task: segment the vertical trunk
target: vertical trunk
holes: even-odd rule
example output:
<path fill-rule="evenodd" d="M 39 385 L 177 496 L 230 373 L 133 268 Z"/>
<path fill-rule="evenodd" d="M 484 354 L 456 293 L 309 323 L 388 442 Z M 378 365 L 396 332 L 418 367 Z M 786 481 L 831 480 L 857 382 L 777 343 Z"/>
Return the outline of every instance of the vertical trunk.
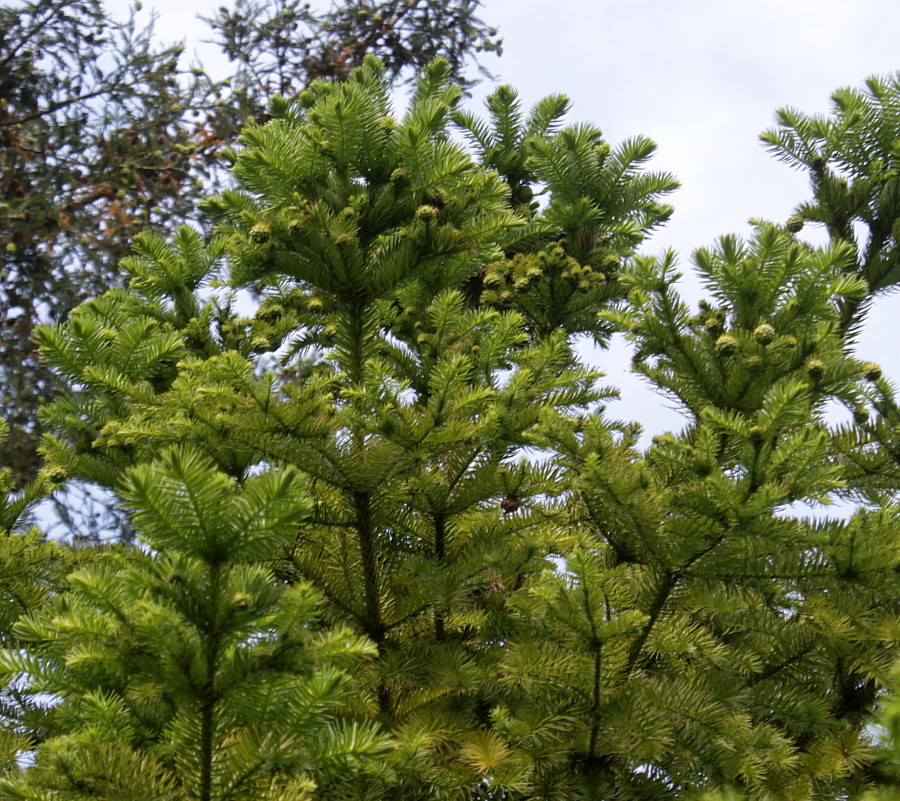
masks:
<path fill-rule="evenodd" d="M 219 650 L 221 633 L 217 619 L 221 601 L 221 566 L 217 564 L 210 564 L 209 616 L 203 636 L 205 656 L 207 663 L 207 674 L 201 692 L 201 708 L 200 712 L 201 724 L 199 748 L 201 753 L 200 772 L 199 801 L 212 801 L 213 779 L 213 765 L 215 745 L 215 708 L 217 701 L 215 686 L 215 676 Z"/>
<path fill-rule="evenodd" d="M 379 590 L 377 555 L 374 530 L 371 518 L 371 496 L 365 492 L 354 492 L 353 497 L 356 514 L 357 531 L 362 565 L 365 612 L 364 617 L 364 624 L 367 634 L 378 646 L 381 652 L 385 637 L 385 629 L 383 620 Z"/>
<path fill-rule="evenodd" d="M 442 570 L 446 562 L 446 515 L 438 513 L 434 517 L 435 547 L 435 557 Z M 435 636 L 438 642 L 444 641 L 446 637 L 445 625 L 446 611 L 440 604 L 435 611 Z"/>

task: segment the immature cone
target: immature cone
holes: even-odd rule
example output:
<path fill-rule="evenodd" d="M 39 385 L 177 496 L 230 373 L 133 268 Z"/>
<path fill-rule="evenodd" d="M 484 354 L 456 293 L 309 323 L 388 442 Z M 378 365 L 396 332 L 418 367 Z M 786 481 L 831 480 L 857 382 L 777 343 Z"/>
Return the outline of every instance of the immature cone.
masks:
<path fill-rule="evenodd" d="M 534 194 L 532 188 L 526 185 L 524 185 L 517 188 L 514 195 L 514 200 L 518 203 L 529 203 L 533 198 Z"/>
<path fill-rule="evenodd" d="M 50 484 L 56 486 L 65 483 L 69 476 L 68 472 L 64 467 L 57 465 L 42 469 L 39 475 Z"/>
<path fill-rule="evenodd" d="M 757 326 L 753 331 L 753 335 L 757 342 L 764 345 L 771 343 L 774 339 L 776 333 L 774 328 L 770 324 L 764 323 Z"/>
<path fill-rule="evenodd" d="M 807 372 L 812 379 L 817 380 L 823 376 L 825 369 L 825 365 L 821 360 L 815 359 L 809 361 L 806 366 Z"/>
<path fill-rule="evenodd" d="M 271 235 L 271 228 L 266 222 L 257 222 L 251 227 L 249 232 L 251 240 L 255 242 L 265 242 Z"/>
<path fill-rule="evenodd" d="M 439 214 L 439 210 L 433 206 L 428 204 L 424 204 L 416 209 L 416 217 L 422 220 L 432 219 Z"/>
<path fill-rule="evenodd" d="M 786 225 L 787 230 L 791 233 L 798 233 L 804 228 L 804 219 L 799 215 L 795 214 L 788 218 Z"/>
<path fill-rule="evenodd" d="M 739 349 L 739 343 L 731 334 L 723 334 L 718 337 L 715 343 L 715 348 L 717 352 L 725 356 L 733 355 Z"/>
<path fill-rule="evenodd" d="M 868 362 L 862 365 L 862 370 L 865 378 L 870 381 L 876 381 L 880 379 L 882 375 L 882 371 L 879 365 L 872 362 Z"/>
<path fill-rule="evenodd" d="M 390 177 L 391 182 L 399 189 L 404 189 L 410 185 L 410 179 L 408 173 L 404 168 L 397 168 L 392 173 Z"/>

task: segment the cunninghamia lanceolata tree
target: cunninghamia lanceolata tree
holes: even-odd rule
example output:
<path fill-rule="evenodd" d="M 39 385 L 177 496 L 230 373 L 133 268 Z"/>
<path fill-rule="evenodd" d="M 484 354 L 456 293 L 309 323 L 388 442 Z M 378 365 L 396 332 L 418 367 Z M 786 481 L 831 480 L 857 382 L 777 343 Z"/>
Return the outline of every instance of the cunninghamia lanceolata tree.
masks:
<path fill-rule="evenodd" d="M 285 585 L 271 573 L 270 561 L 297 539 L 298 524 L 310 511 L 296 470 L 265 471 L 239 486 L 194 449 L 167 449 L 157 462 L 130 470 L 122 486 L 147 551 L 129 550 L 116 562 L 85 568 L 68 576 L 69 591 L 56 595 L 48 606 L 21 619 L 14 630 L 23 646 L 0 654 L 0 673 L 17 681 L 24 696 L 55 700 L 54 720 L 63 733 L 46 740 L 37 751 L 29 769 L 0 781 L 0 796 L 20 798 L 105 798 L 293 800 L 308 797 L 319 781 L 345 781 L 360 758 L 381 755 L 388 745 L 373 725 L 351 720 L 352 673 L 360 658 L 374 654 L 374 645 L 345 627 L 325 628 L 317 622 L 318 595 L 306 581 Z M 359 696 L 359 714 L 365 714 L 365 700 Z"/>
<path fill-rule="evenodd" d="M 844 88 L 832 94 L 832 113 L 828 115 L 808 115 L 791 108 L 781 109 L 777 115 L 777 127 L 763 134 L 762 139 L 780 159 L 809 173 L 813 198 L 798 207 L 788 226 L 795 233 L 808 221 L 823 225 L 832 240 L 847 242 L 855 248 L 854 273 L 867 282 L 869 293 L 842 305 L 842 325 L 849 330 L 855 329 L 861 321 L 861 313 L 872 297 L 896 286 L 900 278 L 900 134 L 900 78 L 899 74 L 868 78 L 864 90 Z"/>
<path fill-rule="evenodd" d="M 570 103 L 564 95 L 552 95 L 538 102 L 525 119 L 515 90 L 501 86 L 487 101 L 490 118 L 487 123 L 468 111 L 456 111 L 454 115 L 484 165 L 497 171 L 508 184 L 513 207 L 528 219 L 533 240 L 527 248 L 517 247 L 507 251 L 508 258 L 489 266 L 485 272 L 471 278 L 466 290 L 471 294 L 481 292 L 482 301 L 498 308 L 514 309 L 523 315 L 528 331 L 542 339 L 561 330 L 569 335 L 588 334 L 602 344 L 612 331 L 598 319 L 597 311 L 623 295 L 617 279 L 623 257 L 634 251 L 648 234 L 669 219 L 673 209 L 659 200 L 678 186 L 675 178 L 667 173 L 646 172 L 641 169 L 655 151 L 655 144 L 646 137 L 634 137 L 613 150 L 595 126 L 579 125 L 559 130 Z M 548 197 L 547 206 L 539 216 L 534 189 L 538 185 Z"/>
<path fill-rule="evenodd" d="M 576 492 L 568 511 L 579 540 L 562 575 L 548 575 L 522 608 L 537 625 L 532 638 L 512 645 L 503 664 L 505 679 L 516 692 L 505 721 L 511 732 L 534 714 L 535 700 L 547 717 L 575 717 L 583 768 L 581 793 L 590 798 L 668 798 L 689 796 L 703 786 L 732 787 L 741 797 L 793 799 L 855 797 L 875 779 L 869 716 L 895 658 L 898 599 L 897 513 L 891 507 L 860 511 L 845 521 L 814 522 L 791 512 L 792 503 L 826 501 L 849 482 L 832 449 L 833 434 L 822 419 L 825 403 L 836 401 L 859 413 L 864 409 L 867 366 L 853 359 L 841 334 L 839 309 L 867 288 L 846 269 L 854 254 L 844 243 L 815 252 L 774 227 L 763 227 L 748 244 L 729 236 L 694 259 L 713 296 L 695 315 L 678 296 L 672 257 L 636 260 L 621 280 L 629 289 L 626 306 L 604 316 L 621 324 L 636 345 L 636 369 L 677 401 L 689 420 L 684 432 L 659 437 L 645 453 L 636 448 L 634 428 L 595 418 L 579 429 L 572 423 L 548 426 L 544 442 Z M 545 792 L 559 792 L 558 776 L 550 769 Z"/>
<path fill-rule="evenodd" d="M 403 80 L 437 56 L 448 58 L 455 82 L 468 86 L 470 61 L 479 53 L 501 51 L 497 31 L 481 20 L 479 0 L 348 0 L 320 9 L 298 0 L 241 0 L 220 6 L 209 22 L 214 43 L 233 68 L 225 79 L 213 79 L 201 64 L 187 62 L 184 45 L 157 46 L 150 0 L 144 13 L 136 1 L 127 19 L 118 19 L 103 0 L 27 0 L 0 6 L 0 371 L 0 412 L 12 429 L 0 452 L 20 485 L 39 470 L 37 409 L 56 393 L 54 378 L 38 361 L 30 338 L 35 325 L 63 319 L 81 301 L 122 283 L 117 267 L 139 230 L 171 230 L 179 221 L 200 221 L 196 202 L 223 178 L 220 150 L 233 144 L 248 119 L 267 119 L 269 99 L 278 94 L 294 97 L 317 77 L 344 78 L 369 53 L 383 56 L 393 81 Z M 61 506 L 81 523 L 91 518 L 70 502 Z"/>
<path fill-rule="evenodd" d="M 61 483 L 65 472 L 57 468 L 48 468 L 41 472 L 37 479 L 14 491 L 15 482 L 9 469 L 0 470 L 0 648 L 17 649 L 23 647 L 23 642 L 13 627 L 19 618 L 38 609 L 53 595 L 64 587 L 66 575 L 80 563 L 92 556 L 46 540 L 38 528 L 31 524 L 31 515 L 36 505 Z M 52 713 L 46 707 L 32 701 L 17 683 L 0 681 L 0 773 L 13 766 L 19 753 L 27 750 L 46 736 L 52 724 Z M 7 425 L 0 419 L 0 440 L 7 435 Z"/>
<path fill-rule="evenodd" d="M 823 417 L 827 403 L 841 403 L 861 419 L 872 408 L 871 371 L 848 352 L 840 311 L 870 290 L 853 271 L 854 251 L 845 243 L 813 250 L 775 227 L 761 227 L 747 244 L 731 237 L 695 257 L 713 297 L 694 314 L 677 295 L 672 258 L 636 258 L 634 249 L 670 213 L 661 198 L 675 186 L 670 176 L 643 171 L 653 144 L 639 139 L 611 149 L 592 126 L 563 126 L 564 98 L 549 98 L 524 115 L 512 90 L 500 88 L 490 100 L 488 123 L 462 110 L 446 64 L 435 61 L 420 77 L 406 115 L 394 117 L 382 68 L 370 59 L 343 84 L 316 83 L 295 102 L 275 101 L 270 124 L 248 129 L 231 159 L 238 186 L 204 205 L 218 222 L 214 238 L 183 228 L 169 240 L 143 233 L 125 263 L 129 286 L 80 306 L 67 323 L 38 333 L 43 355 L 77 390 L 47 407 L 49 463 L 133 499 L 123 475 L 157 459 L 176 443 L 196 450 L 240 492 L 261 469 L 298 470 L 310 500 L 309 515 L 267 557 L 277 587 L 316 586 L 325 623 L 348 626 L 374 644 L 375 658 L 358 677 L 366 697 L 341 713 L 355 720 L 368 714 L 392 739 L 390 754 L 346 782 L 323 776 L 316 793 L 322 799 L 680 799 L 719 789 L 758 800 L 856 797 L 877 780 L 869 716 L 893 662 L 898 599 L 896 513 L 888 503 L 871 503 L 847 521 L 812 522 L 792 509 L 797 502 L 823 502 L 861 486 Z M 597 375 L 583 364 L 572 344 L 582 334 L 603 342 L 613 330 L 626 330 L 636 345 L 636 368 L 681 404 L 688 425 L 641 452 L 636 426 L 608 420 Z M 256 296 L 255 314 L 243 318 L 221 284 Z M 455 123 L 469 137 L 474 156 L 450 136 Z"/>
<path fill-rule="evenodd" d="M 259 461 L 295 465 L 307 475 L 315 503 L 300 546 L 285 550 L 279 576 L 288 581 L 310 580 L 326 594 L 326 616 L 351 622 L 377 644 L 381 658 L 371 684 L 382 718 L 399 739 L 391 784 L 419 793 L 453 794 L 477 783 L 478 768 L 456 759 L 448 770 L 445 753 L 474 748 L 492 705 L 492 661 L 515 627 L 504 597 L 542 569 L 550 548 L 558 550 L 553 506 L 541 499 L 559 494 L 553 472 L 516 456 L 543 417 L 586 408 L 604 395 L 594 388 L 596 376 L 575 361 L 565 329 L 541 335 L 520 312 L 471 291 L 472 284 L 507 259 L 549 248 L 573 261 L 600 253 L 615 284 L 610 257 L 622 260 L 652 223 L 641 207 L 674 185 L 665 175 L 646 187 L 638 164 L 609 167 L 609 191 L 635 195 L 631 239 L 616 238 L 625 210 L 610 223 L 596 210 L 603 197 L 561 182 L 558 201 L 581 210 L 564 225 L 535 208 L 518 208 L 504 179 L 480 165 L 448 136 L 460 93 L 439 61 L 421 75 L 408 112 L 400 121 L 391 116 L 385 80 L 376 62 L 369 62 L 345 85 L 316 84 L 296 103 L 277 103 L 273 123 L 246 131 L 233 171 L 242 187 L 206 204 L 221 221 L 217 238 L 205 247 L 199 235 L 185 228 L 169 243 L 154 235 L 139 236 L 136 255 L 123 264 L 132 276 L 129 289 L 109 294 L 76 310 L 67 324 L 40 333 L 45 358 L 69 380 L 85 388 L 47 407 L 47 419 L 60 436 L 46 446 L 72 473 L 117 490 L 121 469 L 150 458 L 169 442 L 189 440 L 213 458 L 220 469 L 242 481 Z M 221 256 L 228 256 L 231 286 L 251 288 L 263 300 L 253 319 L 237 318 L 226 299 L 202 299 L 195 291 L 212 279 Z M 563 135 L 579 141 L 579 128 L 556 131 L 547 121 L 529 139 L 536 149 Z M 288 360 L 279 371 L 257 374 L 251 357 L 277 351 Z M 604 149 L 593 132 L 589 147 L 561 153 L 601 164 Z M 574 334 L 597 327 L 578 307 L 569 326 Z"/>

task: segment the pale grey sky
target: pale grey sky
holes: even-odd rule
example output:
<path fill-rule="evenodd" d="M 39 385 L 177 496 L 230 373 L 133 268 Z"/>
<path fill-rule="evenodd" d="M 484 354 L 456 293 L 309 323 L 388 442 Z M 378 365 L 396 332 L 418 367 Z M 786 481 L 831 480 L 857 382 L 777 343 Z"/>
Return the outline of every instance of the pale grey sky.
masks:
<path fill-rule="evenodd" d="M 597 123 L 612 143 L 632 134 L 650 135 L 660 147 L 654 167 L 674 172 L 684 186 L 673 198 L 676 211 L 672 221 L 646 245 L 647 253 L 674 247 L 681 255 L 682 269 L 689 273 L 690 252 L 727 232 L 746 233 L 750 216 L 783 221 L 808 193 L 805 177 L 772 159 L 758 142 L 758 134 L 771 124 L 775 109 L 788 104 L 808 112 L 827 111 L 830 92 L 841 86 L 860 85 L 867 76 L 900 70 L 900 4 L 895 0 L 600 0 L 484 0 L 483 18 L 499 28 L 504 41 L 504 56 L 484 60 L 499 82 L 514 85 L 528 105 L 548 93 L 563 92 L 573 99 L 572 120 Z M 618 416 L 642 420 L 650 433 L 680 427 L 679 419 L 627 372 L 628 355 L 621 343 L 598 359 L 611 384 L 622 388 L 623 401 L 610 409 Z M 208 34 L 196 14 L 210 14 L 220 4 L 214 0 L 144 0 L 144 15 L 154 8 L 159 13 L 158 34 L 167 41 L 185 38 L 188 50 L 209 54 L 198 42 Z M 900 380 L 900 349 L 893 345 L 900 308 L 900 295 L 883 299 L 873 311 L 858 348 L 861 356 L 881 363 L 888 374 Z M 478 104 L 491 87 L 486 81 L 475 93 Z M 687 280 L 686 292 L 696 299 L 696 283 Z M 115 0 L 113 11 L 125 12 L 127 3 Z"/>

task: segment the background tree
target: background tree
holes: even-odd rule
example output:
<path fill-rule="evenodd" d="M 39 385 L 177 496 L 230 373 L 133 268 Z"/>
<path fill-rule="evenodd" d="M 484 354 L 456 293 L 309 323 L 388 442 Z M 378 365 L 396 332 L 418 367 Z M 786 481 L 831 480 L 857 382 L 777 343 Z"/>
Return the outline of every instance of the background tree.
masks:
<path fill-rule="evenodd" d="M 501 51 L 496 29 L 488 27 L 477 15 L 481 3 L 470 0 L 445 0 L 431 3 L 420 0 L 356 0 L 334 5 L 326 12 L 315 11 L 308 3 L 286 0 L 270 3 L 239 0 L 230 8 L 223 6 L 207 20 L 217 36 L 217 44 L 236 66 L 232 84 L 256 112 L 266 113 L 268 101 L 274 94 L 290 96 L 298 93 L 298 77 L 304 77 L 304 84 L 316 78 L 345 80 L 369 53 L 379 55 L 392 81 L 410 77 L 440 55 L 447 60 L 456 81 L 465 87 L 473 82 L 465 76 L 470 58 L 477 53 Z"/>
<path fill-rule="evenodd" d="M 117 266 L 138 230 L 169 228 L 177 221 L 197 220 L 196 203 L 211 181 L 222 175 L 217 167 L 220 150 L 233 142 L 249 117 L 265 118 L 269 99 L 276 94 L 293 96 L 318 75 L 343 76 L 369 51 L 385 57 L 395 78 L 439 54 L 449 58 L 456 79 L 463 82 L 467 62 L 475 53 L 500 50 L 496 34 L 479 19 L 477 1 L 349 2 L 322 14 L 298 2 L 238 3 L 232 11 L 224 7 L 209 21 L 221 47 L 235 65 L 235 74 L 222 81 L 184 63 L 182 46 L 157 46 L 150 27 L 139 26 L 134 14 L 123 23 L 109 17 L 99 0 L 36 0 L 0 8 L 0 251 L 2 278 L 0 294 L 0 412 L 12 427 L 1 457 L 19 483 L 38 471 L 36 410 L 53 395 L 54 379 L 37 361 L 29 338 L 37 323 L 62 319 L 80 301 L 121 282 Z"/>
<path fill-rule="evenodd" d="M 138 30 L 133 18 L 124 23 L 112 23 L 98 2 L 45 1 L 0 9 L 0 201 L 0 238 L 2 242 L 2 326 L 0 361 L 3 389 L 1 407 L 13 430 L 3 450 L 3 463 L 13 468 L 16 482 L 33 475 L 37 469 L 35 411 L 51 395 L 52 377 L 37 361 L 29 337 L 40 320 L 60 320 L 76 303 L 116 282 L 118 260 L 128 252 L 127 242 L 141 228 L 185 215 L 180 193 L 188 178 L 191 135 L 180 120 L 193 101 L 192 92 L 176 83 L 180 48 L 159 49 L 150 42 L 150 30 Z"/>

